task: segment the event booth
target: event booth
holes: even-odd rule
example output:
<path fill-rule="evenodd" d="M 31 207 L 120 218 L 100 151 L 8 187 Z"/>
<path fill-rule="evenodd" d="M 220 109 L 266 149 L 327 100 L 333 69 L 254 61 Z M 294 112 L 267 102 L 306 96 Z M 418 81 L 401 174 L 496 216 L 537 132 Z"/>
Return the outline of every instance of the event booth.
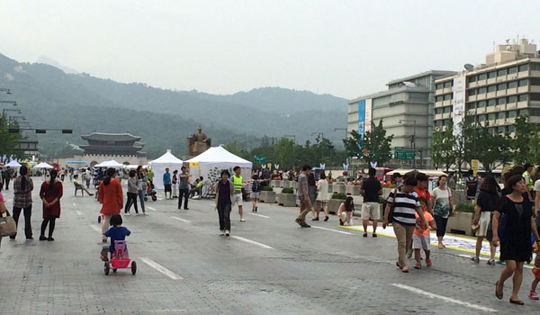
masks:
<path fill-rule="evenodd" d="M 159 158 L 149 162 L 148 164 L 151 168 L 154 175 L 153 184 L 156 189 L 164 189 L 163 178 L 164 173 L 166 168 L 169 168 L 170 175 L 172 180 L 172 175 L 174 170 L 178 170 L 179 172 L 184 162 L 176 157 L 171 153 L 171 150 L 167 150 L 167 152 Z"/>
<path fill-rule="evenodd" d="M 252 163 L 231 153 L 222 147 L 219 147 L 212 147 L 199 155 L 187 161 L 190 167 L 190 173 L 192 176 L 192 182 L 194 182 L 196 178 L 203 176 L 205 182 L 213 183 L 221 178 L 221 173 L 223 169 L 228 169 L 232 177 L 233 173 L 233 168 L 236 166 L 240 166 L 242 171 L 241 173 L 245 181 L 251 179 Z"/>

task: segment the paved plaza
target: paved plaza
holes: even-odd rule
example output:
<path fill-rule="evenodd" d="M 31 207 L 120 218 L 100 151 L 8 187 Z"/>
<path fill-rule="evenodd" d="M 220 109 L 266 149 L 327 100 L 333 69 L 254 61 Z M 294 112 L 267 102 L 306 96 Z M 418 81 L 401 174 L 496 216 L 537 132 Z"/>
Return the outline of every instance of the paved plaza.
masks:
<path fill-rule="evenodd" d="M 62 201 L 62 217 L 56 222 L 55 242 L 38 241 L 41 218 L 41 203 L 34 191 L 33 229 L 35 241 L 25 242 L 21 226 L 16 240 L 3 239 L 0 253 L 0 314 L 299 314 L 478 314 L 491 312 L 533 314 L 540 313 L 540 302 L 529 301 L 527 295 L 533 276 L 527 267 L 520 295 L 527 305 L 518 307 L 509 303 L 511 280 L 506 283 L 504 300 L 500 301 L 494 297 L 494 284 L 503 266 L 488 266 L 483 260 L 478 266 L 472 263 L 466 250 L 432 248 L 433 266 L 403 274 L 395 266 L 397 251 L 391 229 L 383 230 L 378 238 L 364 238 L 358 227 L 339 227 L 335 215 L 328 222 L 316 221 L 311 229 L 303 229 L 293 222 L 299 210 L 261 203 L 258 213 L 251 213 L 251 204 L 244 203 L 247 222 L 240 223 L 237 210 L 232 213 L 232 233 L 230 238 L 219 237 L 218 217 L 212 200 L 190 200 L 189 210 L 177 210 L 177 200 L 161 200 L 146 203 L 149 216 L 124 216 L 124 225 L 133 232 L 127 240 L 131 258 L 138 263 L 138 271 L 134 277 L 127 268 L 106 276 L 99 256 L 101 245 L 100 226 L 97 221 L 100 204 L 92 197 L 73 197 L 73 185 L 67 181 Z M 6 194 L 8 210 L 12 205 L 13 194 L 9 190 Z M 35 186 L 39 187 L 39 180 L 34 177 Z"/>

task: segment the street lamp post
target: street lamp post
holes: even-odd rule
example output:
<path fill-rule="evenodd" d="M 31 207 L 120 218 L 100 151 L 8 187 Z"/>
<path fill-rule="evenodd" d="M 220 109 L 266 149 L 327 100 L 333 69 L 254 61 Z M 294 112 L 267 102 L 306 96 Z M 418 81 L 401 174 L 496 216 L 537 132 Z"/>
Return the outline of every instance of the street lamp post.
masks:
<path fill-rule="evenodd" d="M 400 124 L 407 122 L 413 122 L 414 126 L 413 133 L 413 137 L 411 142 L 411 146 L 416 156 L 416 127 L 417 123 L 416 119 L 404 119 L 399 121 Z M 416 168 L 416 157 L 414 157 L 413 160 L 413 168 Z M 422 160 L 421 163 L 422 165 Z"/>

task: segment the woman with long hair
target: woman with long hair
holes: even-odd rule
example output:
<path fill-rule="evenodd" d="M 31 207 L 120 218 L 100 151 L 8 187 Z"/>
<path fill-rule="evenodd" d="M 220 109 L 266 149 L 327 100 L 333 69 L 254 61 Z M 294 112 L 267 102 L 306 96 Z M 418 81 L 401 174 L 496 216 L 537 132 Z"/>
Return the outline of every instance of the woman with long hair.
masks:
<path fill-rule="evenodd" d="M 103 236 L 102 239 L 103 243 L 107 243 L 107 238 L 104 233 L 109 229 L 111 216 L 114 214 L 119 214 L 123 206 L 123 193 L 121 185 L 118 179 L 115 178 L 116 171 L 113 167 L 106 170 L 106 176 L 104 180 L 100 182 L 98 190 L 98 199 L 102 206 L 100 213 L 105 217 L 101 220 L 102 224 L 102 232 Z"/>
<path fill-rule="evenodd" d="M 138 187 L 137 182 L 137 177 L 136 170 L 131 170 L 129 173 L 128 185 L 127 200 L 124 211 L 125 215 L 131 215 L 130 210 L 130 209 L 133 204 L 136 214 L 139 215 L 137 201 L 138 194 L 140 190 Z"/>
<path fill-rule="evenodd" d="M 482 246 L 483 239 L 487 237 L 490 231 L 489 228 L 491 225 L 492 218 L 495 207 L 499 198 L 499 191 L 500 189 L 498 184 L 493 176 L 487 176 L 484 180 L 480 188 L 476 203 L 474 219 L 473 220 L 473 225 L 478 226 L 476 233 L 477 240 L 476 245 L 476 254 L 472 259 L 475 263 L 479 263 L 479 258 Z M 490 258 L 487 263 L 490 265 L 495 265 L 495 247 L 490 243 Z M 490 241 L 489 237 L 487 241 Z"/>
<path fill-rule="evenodd" d="M 316 199 L 317 203 L 316 218 L 319 218 L 319 213 L 321 209 L 324 211 L 325 217 L 324 221 L 328 221 L 329 217 L 328 215 L 328 211 L 326 205 L 329 199 L 328 188 L 328 182 L 326 179 L 325 171 L 321 170 L 319 174 L 319 179 L 317 183 L 317 187 L 318 191 Z"/>
<path fill-rule="evenodd" d="M 147 181 L 146 170 L 143 169 L 141 165 L 140 164 L 137 168 L 137 186 L 139 190 L 138 192 L 138 196 L 140 203 L 143 215 L 146 215 L 145 208 L 145 203 L 144 199 L 147 188 Z"/>
<path fill-rule="evenodd" d="M 443 239 L 446 231 L 447 223 L 449 216 L 455 215 L 455 213 L 452 195 L 450 188 L 446 187 L 447 179 L 447 175 L 441 175 L 438 180 L 438 186 L 433 190 L 432 194 L 432 200 L 434 217 L 437 224 L 437 231 L 436 231 L 438 242 L 438 248 L 441 249 L 446 247 L 443 243 Z"/>
<path fill-rule="evenodd" d="M 13 206 L 13 217 L 18 227 L 18 221 L 22 210 L 24 211 L 25 223 L 25 232 L 26 240 L 33 240 L 31 224 L 32 202 L 32 198 L 33 182 L 31 178 L 27 175 L 28 171 L 27 167 L 23 165 L 19 169 L 20 175 L 15 180 L 13 186 L 14 193 Z M 16 234 L 10 237 L 11 239 L 15 239 Z"/>
<path fill-rule="evenodd" d="M 352 216 L 354 211 L 354 206 L 353 197 L 348 196 L 345 201 L 341 203 L 337 213 L 339 220 L 339 225 L 343 226 L 346 222 L 349 225 L 351 225 Z M 346 217 L 343 216 L 343 213 L 345 213 Z"/>
<path fill-rule="evenodd" d="M 523 268 L 524 262 L 530 262 L 532 257 L 532 250 L 531 233 L 535 238 L 538 246 L 540 246 L 540 237 L 533 219 L 533 206 L 529 200 L 527 193 L 528 187 L 522 175 L 517 174 L 508 178 L 505 184 L 510 193 L 500 198 L 496 206 L 493 218 L 493 238 L 492 242 L 494 246 L 500 245 L 500 260 L 506 262 L 506 268 L 501 272 L 499 280 L 496 283 L 495 294 L 498 299 L 503 299 L 503 294 L 504 282 L 509 278 L 513 276 L 513 288 L 509 303 L 521 305 L 525 303 L 517 297 L 523 278 Z"/>
<path fill-rule="evenodd" d="M 41 241 L 47 240 L 50 241 L 54 241 L 53 234 L 55 227 L 55 220 L 60 217 L 61 208 L 60 205 L 60 200 L 63 195 L 63 186 L 61 182 L 57 180 L 57 170 L 53 169 L 50 173 L 50 179 L 42 183 L 40 190 L 40 197 L 43 203 L 43 220 L 41 226 L 41 231 L 39 239 Z M 45 231 L 48 225 L 49 226 L 48 237 L 45 237 Z"/>

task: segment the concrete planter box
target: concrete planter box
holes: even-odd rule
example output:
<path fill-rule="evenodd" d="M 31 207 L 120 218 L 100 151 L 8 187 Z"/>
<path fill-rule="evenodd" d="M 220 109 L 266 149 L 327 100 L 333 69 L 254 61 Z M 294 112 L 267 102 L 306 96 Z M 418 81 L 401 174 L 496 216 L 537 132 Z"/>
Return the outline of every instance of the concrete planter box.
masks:
<path fill-rule="evenodd" d="M 295 181 L 289 181 L 287 186 L 289 187 L 287 188 L 292 188 L 296 189 L 297 187 L 297 182 Z"/>
<path fill-rule="evenodd" d="M 332 192 L 335 193 L 335 192 L 339 193 L 346 194 L 346 186 L 342 183 L 338 183 L 336 184 L 332 184 L 333 188 Z"/>
<path fill-rule="evenodd" d="M 280 180 L 271 180 L 270 182 L 270 186 L 273 188 L 280 188 L 282 184 L 282 181 Z"/>
<path fill-rule="evenodd" d="M 337 199 L 330 199 L 327 204 L 327 206 L 329 213 L 333 214 L 337 214 L 338 211 L 340 206 L 345 200 Z"/>
<path fill-rule="evenodd" d="M 275 203 L 276 199 L 276 193 L 272 191 L 260 191 L 259 200 L 260 202 L 265 203 Z"/>
<path fill-rule="evenodd" d="M 278 194 L 278 204 L 283 206 L 286 207 L 296 207 L 296 201 L 297 197 L 296 194 L 287 194 L 282 193 Z"/>
<path fill-rule="evenodd" d="M 449 233 L 457 232 L 458 233 L 463 233 L 470 236 L 472 235 L 471 229 L 473 216 L 473 213 L 461 212 L 456 212 L 456 215 L 448 218 L 448 220 L 446 232 Z"/>
<path fill-rule="evenodd" d="M 350 185 L 346 186 L 346 194 L 349 195 L 360 195 L 360 190 L 361 186 L 359 185 Z"/>

